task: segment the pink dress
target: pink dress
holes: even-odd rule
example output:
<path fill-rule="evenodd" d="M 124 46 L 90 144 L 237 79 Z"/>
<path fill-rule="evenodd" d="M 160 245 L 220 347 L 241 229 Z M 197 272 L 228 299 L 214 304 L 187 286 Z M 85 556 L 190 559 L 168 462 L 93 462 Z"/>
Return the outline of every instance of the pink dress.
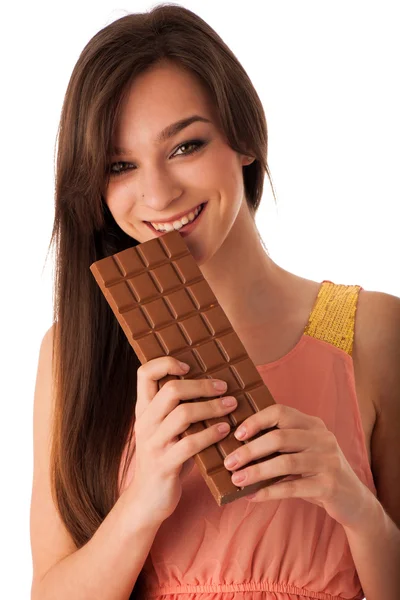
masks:
<path fill-rule="evenodd" d="M 300 600 L 305 598 L 361 600 L 364 596 L 343 527 L 320 507 L 300 498 L 251 503 L 243 498 L 222 507 L 218 506 L 195 465 L 183 481 L 183 493 L 176 510 L 160 527 L 138 581 L 141 586 L 140 599 L 175 600 Z M 354 325 L 359 286 L 344 286 L 323 281 L 306 329 L 295 347 L 281 359 L 256 367 L 276 401 L 322 419 L 328 429 L 334 433 L 345 456 L 360 480 L 376 495 L 376 491 L 369 463 L 355 387 L 352 356 Z"/>

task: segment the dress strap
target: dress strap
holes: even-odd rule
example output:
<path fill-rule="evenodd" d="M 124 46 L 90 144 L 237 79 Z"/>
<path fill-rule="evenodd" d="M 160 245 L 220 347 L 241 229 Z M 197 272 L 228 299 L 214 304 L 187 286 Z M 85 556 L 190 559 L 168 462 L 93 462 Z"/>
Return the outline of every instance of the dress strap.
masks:
<path fill-rule="evenodd" d="M 329 343 L 341 349 L 352 356 L 355 322 L 355 318 L 359 293 L 362 287 L 358 285 L 347 285 L 335 284 L 329 280 L 324 280 L 320 287 L 318 295 L 310 315 L 308 323 L 304 331 L 304 334 Z"/>

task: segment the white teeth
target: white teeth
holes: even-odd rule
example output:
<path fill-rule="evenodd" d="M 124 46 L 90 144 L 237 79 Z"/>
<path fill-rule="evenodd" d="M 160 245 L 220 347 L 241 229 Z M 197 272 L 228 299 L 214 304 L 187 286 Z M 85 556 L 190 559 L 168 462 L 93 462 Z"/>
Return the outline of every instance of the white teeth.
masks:
<path fill-rule="evenodd" d="M 173 222 L 165 223 L 151 223 L 154 228 L 158 231 L 166 232 L 169 231 L 178 230 L 188 223 L 194 220 L 201 210 L 201 206 L 195 209 L 195 210 L 184 216 L 180 219 Z"/>

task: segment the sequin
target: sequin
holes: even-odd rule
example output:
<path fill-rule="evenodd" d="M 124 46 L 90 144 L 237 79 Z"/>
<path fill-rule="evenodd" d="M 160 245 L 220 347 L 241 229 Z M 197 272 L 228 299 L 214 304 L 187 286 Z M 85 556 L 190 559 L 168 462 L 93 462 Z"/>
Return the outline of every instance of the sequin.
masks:
<path fill-rule="evenodd" d="M 345 285 L 335 284 L 329 281 L 325 280 L 321 286 L 314 306 L 311 312 L 308 324 L 304 330 L 304 334 L 326 342 L 331 344 L 351 355 L 352 355 L 354 336 L 355 318 L 359 293 L 362 288 L 357 285 Z"/>

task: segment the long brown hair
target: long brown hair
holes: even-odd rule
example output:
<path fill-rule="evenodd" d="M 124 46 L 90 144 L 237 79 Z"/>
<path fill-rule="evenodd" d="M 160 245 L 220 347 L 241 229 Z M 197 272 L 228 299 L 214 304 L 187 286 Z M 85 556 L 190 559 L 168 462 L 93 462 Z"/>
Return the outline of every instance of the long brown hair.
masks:
<path fill-rule="evenodd" d="M 113 134 L 121 103 L 135 77 L 160 61 L 170 60 L 196 74 L 214 102 L 223 132 L 233 150 L 255 157 L 255 161 L 243 169 L 246 199 L 254 217 L 261 200 L 265 171 L 274 190 L 267 163 L 267 127 L 262 104 L 248 76 L 235 56 L 213 29 L 192 11 L 174 4 L 160 4 L 147 13 L 128 14 L 103 28 L 87 44 L 74 67 L 65 95 L 57 138 L 55 217 L 50 246 L 55 245 L 53 337 L 55 407 L 52 431 L 51 467 L 52 492 L 63 521 L 79 549 L 89 540 L 118 499 L 118 473 L 125 444 L 129 449 L 136 404 L 136 372 L 140 364 L 98 287 L 89 269 L 90 263 L 138 243 L 116 225 L 102 194 L 108 181 L 108 167 L 111 156 Z"/>

